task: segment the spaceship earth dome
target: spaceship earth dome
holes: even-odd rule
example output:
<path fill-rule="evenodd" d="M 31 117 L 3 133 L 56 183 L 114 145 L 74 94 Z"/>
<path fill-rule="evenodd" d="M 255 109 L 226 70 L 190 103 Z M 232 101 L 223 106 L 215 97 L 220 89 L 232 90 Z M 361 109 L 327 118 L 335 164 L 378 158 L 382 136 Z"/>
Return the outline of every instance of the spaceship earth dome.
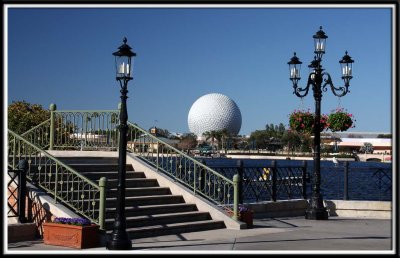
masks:
<path fill-rule="evenodd" d="M 222 94 L 216 93 L 211 93 L 202 96 L 195 101 L 189 110 L 188 119 L 188 124 L 190 132 L 191 132 L 198 136 L 202 136 L 205 131 L 217 131 L 226 129 L 233 135 L 237 135 L 241 128 L 242 120 L 241 113 L 236 103 L 230 98 Z"/>

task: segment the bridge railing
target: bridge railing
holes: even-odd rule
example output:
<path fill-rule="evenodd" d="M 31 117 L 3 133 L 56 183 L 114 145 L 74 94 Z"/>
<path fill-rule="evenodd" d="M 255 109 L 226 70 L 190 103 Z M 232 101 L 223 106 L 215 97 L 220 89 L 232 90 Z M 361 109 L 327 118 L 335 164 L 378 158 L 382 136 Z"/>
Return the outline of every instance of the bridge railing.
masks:
<path fill-rule="evenodd" d="M 392 201 L 392 196 L 393 183 L 392 180 L 393 172 L 391 166 L 373 166 L 373 165 L 362 167 L 352 165 L 353 162 L 346 161 L 335 167 L 321 167 L 321 191 L 324 195 L 324 198 L 350 200 Z M 369 161 L 364 164 L 368 165 Z"/>
<path fill-rule="evenodd" d="M 177 182 L 192 190 L 193 194 L 197 194 L 202 196 L 215 204 L 223 210 L 228 210 L 233 212 L 233 219 L 238 219 L 238 208 L 239 188 L 238 190 L 239 179 L 238 175 L 229 178 L 219 173 L 215 170 L 205 165 L 174 147 L 169 143 L 156 137 L 145 130 L 134 124 L 128 122 L 129 128 L 127 149 L 136 154 L 142 159 L 156 168 L 160 172 L 166 174 Z"/>
<path fill-rule="evenodd" d="M 238 159 L 236 166 L 218 166 L 208 165 L 213 169 L 225 176 L 231 178 L 236 174 L 238 174 L 240 179 L 239 192 L 239 203 L 255 203 L 267 201 L 271 201 L 295 199 L 307 199 L 307 188 L 310 181 L 310 176 L 307 172 L 307 163 L 305 162 L 300 166 L 290 166 L 279 164 L 279 167 L 276 161 L 269 162 L 263 166 L 248 166 L 244 167 L 242 161 Z"/>
<path fill-rule="evenodd" d="M 94 222 L 99 224 L 101 229 L 104 229 L 105 207 L 105 178 L 101 178 L 98 185 L 89 179 L 83 176 L 73 169 L 31 142 L 10 130 L 8 130 L 8 164 L 11 169 L 16 169 L 16 165 L 22 160 L 26 160 L 28 164 L 28 168 L 26 172 L 26 176 L 29 181 L 45 190 L 54 197 L 55 202 L 61 201 L 71 209 Z"/>

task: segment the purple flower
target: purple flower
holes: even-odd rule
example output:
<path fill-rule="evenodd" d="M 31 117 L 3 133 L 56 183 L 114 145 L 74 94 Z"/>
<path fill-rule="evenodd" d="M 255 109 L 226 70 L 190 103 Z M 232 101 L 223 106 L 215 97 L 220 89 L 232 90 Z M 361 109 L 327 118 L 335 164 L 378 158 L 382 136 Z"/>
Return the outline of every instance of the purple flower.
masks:
<path fill-rule="evenodd" d="M 91 225 L 91 221 L 85 218 L 69 218 L 59 217 L 54 219 L 54 223 L 64 224 L 75 225 L 80 226 Z"/>
<path fill-rule="evenodd" d="M 251 209 L 248 207 L 243 205 L 239 205 L 239 211 L 240 213 L 249 211 Z"/>

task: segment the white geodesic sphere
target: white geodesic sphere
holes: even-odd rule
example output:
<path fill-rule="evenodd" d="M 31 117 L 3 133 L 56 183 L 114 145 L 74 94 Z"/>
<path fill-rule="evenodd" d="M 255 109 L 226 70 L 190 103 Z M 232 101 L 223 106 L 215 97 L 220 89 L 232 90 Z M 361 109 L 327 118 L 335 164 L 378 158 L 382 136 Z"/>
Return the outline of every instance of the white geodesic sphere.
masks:
<path fill-rule="evenodd" d="M 242 119 L 240 110 L 235 102 L 230 98 L 222 94 L 216 93 L 212 93 L 210 94 L 206 94 L 195 101 L 190 109 L 188 116 L 188 124 L 190 132 L 191 132 L 200 137 L 207 131 L 217 131 L 226 129 L 233 135 L 237 135 L 241 128 Z"/>

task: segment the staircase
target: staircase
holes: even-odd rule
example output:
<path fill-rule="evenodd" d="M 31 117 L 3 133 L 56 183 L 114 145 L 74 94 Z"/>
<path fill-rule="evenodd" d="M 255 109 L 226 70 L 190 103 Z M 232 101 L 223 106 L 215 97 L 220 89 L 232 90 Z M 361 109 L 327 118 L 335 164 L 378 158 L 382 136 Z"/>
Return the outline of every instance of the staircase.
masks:
<path fill-rule="evenodd" d="M 198 210 L 195 204 L 186 203 L 181 195 L 172 195 L 169 187 L 160 187 L 156 179 L 152 179 L 146 178 L 144 172 L 135 171 L 131 164 L 127 164 L 126 171 L 126 197 L 125 201 L 126 207 L 125 211 L 127 227 L 127 232 L 132 240 L 134 239 L 164 235 L 208 230 L 226 228 L 223 221 L 212 220 L 208 212 L 202 212 Z M 118 170 L 118 158 L 102 157 L 59 157 L 59 159 L 79 172 L 86 177 L 97 183 L 101 177 L 107 177 L 106 216 L 105 223 L 106 233 L 111 235 L 115 216 L 117 200 Z"/>

